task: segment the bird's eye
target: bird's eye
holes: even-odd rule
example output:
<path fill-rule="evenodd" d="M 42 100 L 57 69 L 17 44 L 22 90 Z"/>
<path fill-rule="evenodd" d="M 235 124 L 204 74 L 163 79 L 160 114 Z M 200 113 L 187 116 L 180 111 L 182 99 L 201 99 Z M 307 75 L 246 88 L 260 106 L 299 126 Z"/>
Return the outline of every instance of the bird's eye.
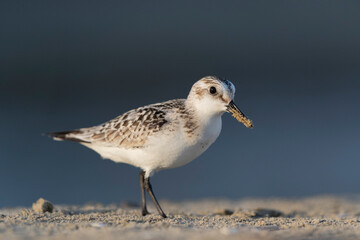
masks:
<path fill-rule="evenodd" d="M 209 91 L 211 94 L 215 94 L 217 92 L 216 88 L 212 86 L 213 87 L 210 87 Z"/>

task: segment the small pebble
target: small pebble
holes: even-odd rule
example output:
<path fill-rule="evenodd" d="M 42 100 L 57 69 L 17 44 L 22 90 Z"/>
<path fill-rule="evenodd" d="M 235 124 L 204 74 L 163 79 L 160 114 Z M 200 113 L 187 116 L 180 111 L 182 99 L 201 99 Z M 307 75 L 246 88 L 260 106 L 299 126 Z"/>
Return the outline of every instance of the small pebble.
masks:
<path fill-rule="evenodd" d="M 39 198 L 34 204 L 33 202 L 32 208 L 35 212 L 40 213 L 50 212 L 51 214 L 53 211 L 53 204 L 50 202 L 42 198 Z"/>

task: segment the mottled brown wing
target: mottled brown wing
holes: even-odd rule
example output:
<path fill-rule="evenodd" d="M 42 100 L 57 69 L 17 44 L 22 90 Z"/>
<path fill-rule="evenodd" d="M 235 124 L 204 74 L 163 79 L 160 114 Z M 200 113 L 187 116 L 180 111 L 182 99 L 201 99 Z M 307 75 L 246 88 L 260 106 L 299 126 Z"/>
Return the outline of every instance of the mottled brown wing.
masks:
<path fill-rule="evenodd" d="M 108 144 L 112 146 L 128 148 L 140 148 L 145 146 L 147 141 L 148 137 L 154 134 L 159 131 L 168 121 L 166 118 L 166 113 L 155 106 L 142 107 L 125 113 L 114 119 L 109 121 L 98 127 L 97 131 L 92 134 L 91 138 L 92 142 L 96 142 L 101 143 Z"/>

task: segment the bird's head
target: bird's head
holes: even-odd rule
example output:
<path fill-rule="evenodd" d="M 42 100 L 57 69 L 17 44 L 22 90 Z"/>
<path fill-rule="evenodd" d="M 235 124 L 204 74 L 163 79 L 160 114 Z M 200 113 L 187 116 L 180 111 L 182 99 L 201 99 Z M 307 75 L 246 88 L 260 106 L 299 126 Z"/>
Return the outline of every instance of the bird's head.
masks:
<path fill-rule="evenodd" d="M 197 110 L 203 114 L 208 115 L 221 115 L 226 112 L 232 113 L 232 116 L 236 118 L 238 121 L 243 123 L 246 127 L 251 128 L 253 127 L 252 121 L 245 116 L 239 109 L 235 104 L 233 100 L 235 95 L 235 86 L 228 80 L 213 76 L 208 76 L 203 78 L 198 81 L 193 85 L 189 94 L 188 99 Z"/>

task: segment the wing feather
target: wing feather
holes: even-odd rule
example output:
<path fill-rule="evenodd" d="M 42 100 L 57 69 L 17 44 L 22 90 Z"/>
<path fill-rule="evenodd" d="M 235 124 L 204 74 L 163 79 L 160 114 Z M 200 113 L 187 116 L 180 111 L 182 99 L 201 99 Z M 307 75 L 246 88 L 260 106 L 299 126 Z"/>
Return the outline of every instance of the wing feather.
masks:
<path fill-rule="evenodd" d="M 103 124 L 100 129 L 96 130 L 91 137 L 91 142 L 101 143 L 126 148 L 139 148 L 144 147 L 149 136 L 153 135 L 160 131 L 163 127 L 171 121 L 169 115 L 170 110 L 175 105 L 170 102 L 160 103 L 138 108 L 125 113 Z"/>
<path fill-rule="evenodd" d="M 83 128 L 70 131 L 53 133 L 49 133 L 50 136 L 57 140 L 68 140 L 91 144 L 102 144 L 112 146 L 127 148 L 140 148 L 145 147 L 148 138 L 156 134 L 165 127 L 170 125 L 169 123 L 173 120 L 171 116 L 175 111 L 183 112 L 185 108 L 185 99 L 177 99 L 161 103 L 146 106 L 131 110 L 101 125 L 88 128 Z"/>

